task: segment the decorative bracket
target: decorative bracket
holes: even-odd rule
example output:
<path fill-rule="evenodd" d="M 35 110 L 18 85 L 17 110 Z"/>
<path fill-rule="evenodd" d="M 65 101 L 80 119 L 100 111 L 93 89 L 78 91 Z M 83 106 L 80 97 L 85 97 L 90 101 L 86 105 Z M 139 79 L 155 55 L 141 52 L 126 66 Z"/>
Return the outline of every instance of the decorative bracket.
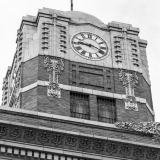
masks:
<path fill-rule="evenodd" d="M 126 73 L 128 72 L 124 72 L 124 70 L 121 70 L 119 74 L 119 81 L 123 82 L 123 86 L 125 87 L 126 93 L 125 105 L 125 109 L 134 110 L 134 111 L 138 111 L 138 108 L 135 95 L 134 92 L 134 88 L 135 90 L 137 83 L 138 85 L 138 77 L 136 73 L 137 72 L 132 72 L 132 73 L 130 72 Z"/>
<path fill-rule="evenodd" d="M 44 62 L 44 67 L 46 68 L 49 75 L 49 81 L 48 92 L 48 96 L 50 96 L 60 98 L 61 96 L 61 91 L 58 83 L 58 79 L 61 73 L 61 71 L 65 70 L 64 69 L 64 61 L 63 59 L 54 57 L 53 59 L 48 58 L 50 57 L 45 57 Z"/>

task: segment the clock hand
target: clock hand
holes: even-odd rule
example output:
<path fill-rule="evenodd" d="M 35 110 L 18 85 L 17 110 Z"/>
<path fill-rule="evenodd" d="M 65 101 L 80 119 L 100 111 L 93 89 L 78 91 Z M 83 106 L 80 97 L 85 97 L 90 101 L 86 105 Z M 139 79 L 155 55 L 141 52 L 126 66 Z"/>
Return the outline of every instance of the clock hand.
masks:
<path fill-rule="evenodd" d="M 97 48 L 95 49 L 100 50 L 98 51 L 102 54 L 104 54 L 104 51 L 98 48 L 91 44 L 85 43 L 80 41 L 80 42 L 77 43 L 84 45 L 94 48 Z"/>
<path fill-rule="evenodd" d="M 90 45 L 92 44 L 85 43 L 80 41 L 80 42 L 77 43 L 84 45 L 91 47 Z"/>
<path fill-rule="evenodd" d="M 104 51 L 98 48 L 91 44 L 90 43 L 91 47 L 98 49 L 96 50 L 100 50 L 98 51 L 102 54 L 104 54 Z"/>

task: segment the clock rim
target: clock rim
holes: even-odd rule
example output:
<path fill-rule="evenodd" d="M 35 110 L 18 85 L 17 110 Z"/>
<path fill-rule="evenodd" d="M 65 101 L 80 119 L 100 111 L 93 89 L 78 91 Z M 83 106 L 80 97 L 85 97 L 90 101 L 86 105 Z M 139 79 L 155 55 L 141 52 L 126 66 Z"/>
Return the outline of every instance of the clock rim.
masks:
<path fill-rule="evenodd" d="M 102 37 L 95 33 L 88 31 L 80 31 L 78 32 L 77 32 L 73 35 L 71 36 L 70 41 L 70 45 L 73 51 L 79 56 L 85 59 L 93 61 L 98 61 L 103 60 L 108 57 L 110 53 L 110 49 L 108 44 L 109 43 L 105 41 Z M 86 32 L 97 35 L 99 37 L 107 44 L 108 49 L 107 54 L 103 57 L 99 59 L 90 59 L 85 56 L 81 55 L 80 53 L 76 51 L 72 45 L 72 40 L 75 35 L 79 33 L 83 33 L 81 32 Z"/>

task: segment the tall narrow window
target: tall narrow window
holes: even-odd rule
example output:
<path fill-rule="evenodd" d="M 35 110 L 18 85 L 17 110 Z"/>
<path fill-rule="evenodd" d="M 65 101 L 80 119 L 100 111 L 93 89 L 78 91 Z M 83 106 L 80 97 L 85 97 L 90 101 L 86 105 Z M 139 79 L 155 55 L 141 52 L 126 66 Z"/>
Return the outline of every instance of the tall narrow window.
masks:
<path fill-rule="evenodd" d="M 116 111 L 115 100 L 113 99 L 105 98 L 101 97 L 97 97 L 97 101 L 98 113 L 98 121 L 103 122 L 110 123 L 114 123 L 116 120 Z"/>
<path fill-rule="evenodd" d="M 81 118 L 84 119 L 88 119 L 90 118 L 89 105 L 89 97 L 88 95 L 79 93 L 71 92 L 70 95 L 70 103 L 71 117 Z"/>

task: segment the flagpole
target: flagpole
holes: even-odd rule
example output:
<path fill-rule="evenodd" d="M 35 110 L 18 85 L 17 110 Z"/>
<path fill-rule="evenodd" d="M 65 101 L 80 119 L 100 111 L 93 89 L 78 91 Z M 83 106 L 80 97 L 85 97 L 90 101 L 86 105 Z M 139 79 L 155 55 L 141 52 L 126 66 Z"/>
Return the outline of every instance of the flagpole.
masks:
<path fill-rule="evenodd" d="M 71 11 L 73 11 L 73 0 L 71 0 Z"/>

